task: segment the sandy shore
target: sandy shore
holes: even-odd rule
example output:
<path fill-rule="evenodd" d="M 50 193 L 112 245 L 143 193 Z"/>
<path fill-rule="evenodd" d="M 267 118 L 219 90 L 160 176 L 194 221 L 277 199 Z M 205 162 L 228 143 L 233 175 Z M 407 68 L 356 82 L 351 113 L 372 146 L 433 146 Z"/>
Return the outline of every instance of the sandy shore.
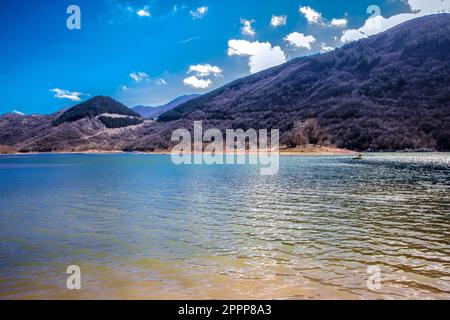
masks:
<path fill-rule="evenodd" d="M 357 152 L 354 151 L 332 147 L 314 146 L 307 146 L 309 147 L 293 148 L 283 148 L 279 150 L 279 154 L 285 156 L 293 155 L 295 156 L 302 155 L 306 156 L 323 155 L 353 155 Z M 5 155 L 33 155 L 56 154 L 128 154 L 169 155 L 171 154 L 171 150 L 159 150 L 148 152 L 126 152 L 119 150 L 86 150 L 84 151 L 67 151 L 45 152 L 39 152 L 17 153 L 18 152 L 0 153 L 0 154 Z M 257 152 L 249 151 L 245 152 L 241 151 L 238 151 L 237 154 L 257 154 Z M 271 153 L 271 150 L 260 150 L 261 153 Z M 231 151 L 229 152 L 225 151 L 226 154 L 233 152 Z"/>
<path fill-rule="evenodd" d="M 315 146 L 310 146 L 308 147 L 296 148 L 292 148 L 280 149 L 280 154 L 283 155 L 353 155 L 357 153 L 357 152 L 345 149 L 342 149 L 333 147 Z"/>

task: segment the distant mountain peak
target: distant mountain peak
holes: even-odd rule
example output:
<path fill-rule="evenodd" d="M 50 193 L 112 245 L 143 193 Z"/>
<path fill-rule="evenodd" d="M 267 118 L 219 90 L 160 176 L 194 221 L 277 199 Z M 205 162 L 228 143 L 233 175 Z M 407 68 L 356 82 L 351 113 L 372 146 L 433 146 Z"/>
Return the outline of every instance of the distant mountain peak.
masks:
<path fill-rule="evenodd" d="M 188 95 L 184 95 L 177 98 L 171 101 L 164 105 L 156 107 L 144 106 L 140 105 L 132 108 L 132 110 L 136 111 L 142 116 L 146 118 L 157 118 L 162 114 L 175 108 L 184 103 L 196 98 L 200 96 L 199 94 L 192 94 Z"/>

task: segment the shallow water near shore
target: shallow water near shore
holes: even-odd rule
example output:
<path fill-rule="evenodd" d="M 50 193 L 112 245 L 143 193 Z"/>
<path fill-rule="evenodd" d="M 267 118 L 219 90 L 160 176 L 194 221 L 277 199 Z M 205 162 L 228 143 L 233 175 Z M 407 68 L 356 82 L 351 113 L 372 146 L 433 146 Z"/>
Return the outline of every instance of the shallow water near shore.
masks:
<path fill-rule="evenodd" d="M 352 160 L 352 156 L 281 156 L 278 176 L 261 176 L 258 165 L 173 165 L 169 155 L 52 155 L 0 156 L 0 298 L 75 299 L 79 298 L 172 299 L 450 299 L 450 154 L 440 153 L 408 154 L 366 154 L 363 161 Z M 82 275 L 82 290 L 66 290 L 66 267 L 78 264 Z M 369 266 L 378 266 L 381 272 L 381 289 L 372 291 L 367 286 Z"/>

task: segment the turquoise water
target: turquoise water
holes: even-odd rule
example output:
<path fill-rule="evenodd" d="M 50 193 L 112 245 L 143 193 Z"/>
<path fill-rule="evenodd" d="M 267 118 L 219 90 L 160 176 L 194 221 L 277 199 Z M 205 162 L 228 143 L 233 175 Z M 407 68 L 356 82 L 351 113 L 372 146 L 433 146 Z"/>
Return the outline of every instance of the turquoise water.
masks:
<path fill-rule="evenodd" d="M 173 166 L 169 155 L 119 155 L 54 155 L 0 156 L 0 297 L 5 298 L 249 298 L 443 298 L 450 299 L 450 154 L 368 154 L 362 162 L 346 156 L 281 156 L 279 175 L 262 177 L 256 165 Z M 71 293 L 65 288 L 66 267 L 73 264 L 81 266 L 83 290 Z M 379 266 L 381 273 L 381 289 L 367 289 L 368 266 Z"/>

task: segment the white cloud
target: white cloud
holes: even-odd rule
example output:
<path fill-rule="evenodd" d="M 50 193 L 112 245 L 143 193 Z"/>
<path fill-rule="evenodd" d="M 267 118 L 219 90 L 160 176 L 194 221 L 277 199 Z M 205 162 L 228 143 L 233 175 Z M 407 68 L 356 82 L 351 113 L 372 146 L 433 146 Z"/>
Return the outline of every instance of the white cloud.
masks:
<path fill-rule="evenodd" d="M 309 6 L 302 6 L 299 8 L 299 12 L 305 17 L 309 24 L 317 24 L 328 27 L 346 27 L 348 22 L 345 18 L 340 19 L 334 18 L 329 22 L 324 18 L 322 14 Z"/>
<path fill-rule="evenodd" d="M 145 7 L 137 11 L 136 14 L 141 17 L 150 17 L 151 15 L 150 11 L 149 10 L 148 6 L 145 6 Z"/>
<path fill-rule="evenodd" d="M 137 72 L 135 73 L 131 73 L 129 76 L 137 83 L 139 83 L 145 81 L 149 81 L 149 75 L 144 72 Z"/>
<path fill-rule="evenodd" d="M 339 19 L 333 18 L 330 23 L 332 26 L 339 27 L 346 27 L 348 23 L 347 19 L 343 18 L 344 19 Z"/>
<path fill-rule="evenodd" d="M 321 52 L 324 53 L 329 52 L 334 50 L 335 48 L 328 46 L 324 43 L 322 43 L 321 46 Z"/>
<path fill-rule="evenodd" d="M 222 69 L 216 66 L 213 66 L 209 64 L 199 64 L 197 65 L 191 65 L 187 73 L 189 74 L 194 73 L 194 75 L 184 79 L 183 81 L 185 85 L 198 89 L 205 89 L 210 87 L 214 82 L 210 79 L 202 79 L 212 75 L 217 77 L 222 75 Z"/>
<path fill-rule="evenodd" d="M 158 85 L 166 85 L 168 84 L 166 80 L 162 78 L 158 78 L 160 79 L 155 80 L 155 83 Z"/>
<path fill-rule="evenodd" d="M 285 15 L 278 16 L 274 15 L 272 15 L 271 22 L 271 26 L 274 27 L 285 26 L 287 23 L 287 16 Z"/>
<path fill-rule="evenodd" d="M 273 47 L 271 43 L 267 42 L 258 42 L 260 41 L 251 42 L 244 40 L 230 40 L 228 43 L 228 56 L 242 56 L 249 57 L 249 65 L 251 73 L 255 73 L 263 70 L 286 62 L 286 57 L 282 49 L 278 46 Z"/>
<path fill-rule="evenodd" d="M 78 92 L 72 92 L 68 90 L 59 89 L 57 88 L 53 88 L 55 89 L 50 89 L 50 91 L 55 93 L 54 97 L 60 99 L 68 99 L 72 101 L 80 101 L 81 99 L 80 97 L 84 95 L 86 95 L 85 94 Z"/>
<path fill-rule="evenodd" d="M 297 48 L 305 48 L 309 50 L 311 50 L 311 44 L 315 42 L 316 40 L 313 35 L 306 36 L 302 33 L 294 32 L 285 37 L 284 40 L 288 42 L 291 45 Z"/>
<path fill-rule="evenodd" d="M 136 83 L 140 83 L 145 82 L 145 83 L 154 84 L 162 86 L 163 85 L 167 85 L 167 81 L 165 79 L 161 78 L 155 79 L 151 79 L 147 73 L 143 72 L 134 72 L 129 75 L 132 80 Z M 122 90 L 126 90 L 130 89 L 130 88 L 126 86 L 122 86 Z"/>
<path fill-rule="evenodd" d="M 364 38 L 367 37 L 367 36 L 364 31 L 359 31 L 361 30 L 365 30 L 362 28 L 360 28 L 360 30 L 353 29 L 347 30 L 344 32 L 341 38 L 341 42 L 346 43 L 359 40 Z"/>
<path fill-rule="evenodd" d="M 191 16 L 195 19 L 199 19 L 204 17 L 207 13 L 208 11 L 208 7 L 206 6 L 202 6 L 193 11 L 191 10 L 190 12 Z"/>
<path fill-rule="evenodd" d="M 322 19 L 322 14 L 318 12 L 312 8 L 308 6 L 304 6 L 299 8 L 299 12 L 304 15 L 304 16 L 308 22 L 308 23 L 313 24 L 322 24 L 323 18 Z"/>
<path fill-rule="evenodd" d="M 242 29 L 241 27 L 241 32 L 243 35 L 254 36 L 257 34 L 252 26 L 252 24 L 256 21 L 254 20 L 241 19 Z"/>
<path fill-rule="evenodd" d="M 412 11 L 420 11 L 420 14 L 424 15 L 436 13 L 450 13 L 450 0 L 407 0 L 408 3 Z"/>
<path fill-rule="evenodd" d="M 271 22 L 271 26 L 274 27 L 285 26 L 287 23 L 287 16 L 285 15 L 278 16 L 274 15 L 272 15 Z"/>
<path fill-rule="evenodd" d="M 17 110 L 14 110 L 11 112 L 17 115 L 21 115 L 22 116 L 26 114 L 22 112 Z"/>
<path fill-rule="evenodd" d="M 402 13 L 386 18 L 380 15 L 368 18 L 362 27 L 355 29 L 346 30 L 341 37 L 341 41 L 345 43 L 362 39 L 372 35 L 374 35 L 387 30 L 395 26 L 412 19 L 423 16 L 436 13 L 450 13 L 450 0 L 407 0 L 408 3 L 413 13 Z"/>
<path fill-rule="evenodd" d="M 387 30 L 397 25 L 417 17 L 419 16 L 419 14 L 409 13 L 404 14 L 400 14 L 393 16 L 389 18 L 385 18 L 381 15 L 373 17 L 368 19 L 362 27 L 358 29 L 354 29 L 346 30 L 341 37 L 341 41 L 345 43 L 362 39 L 372 35 L 374 35 Z"/>
<path fill-rule="evenodd" d="M 189 86 L 193 88 L 200 89 L 205 89 L 209 88 L 212 84 L 212 81 L 209 79 L 199 79 L 199 78 L 195 76 L 190 76 L 192 77 L 185 78 L 183 81 L 184 85 Z"/>
<path fill-rule="evenodd" d="M 177 43 L 182 44 L 186 44 L 199 39 L 202 37 L 200 36 L 196 36 L 194 37 L 188 38 L 180 41 Z"/>
<path fill-rule="evenodd" d="M 196 65 L 190 65 L 188 73 L 195 73 L 197 77 L 204 78 L 202 77 L 207 77 L 211 75 L 217 76 L 221 75 L 222 71 L 219 67 L 210 65 L 210 64 L 200 64 Z"/>
<path fill-rule="evenodd" d="M 127 91 L 128 89 L 128 87 L 124 85 L 123 87 L 122 85 L 122 90 Z"/>

